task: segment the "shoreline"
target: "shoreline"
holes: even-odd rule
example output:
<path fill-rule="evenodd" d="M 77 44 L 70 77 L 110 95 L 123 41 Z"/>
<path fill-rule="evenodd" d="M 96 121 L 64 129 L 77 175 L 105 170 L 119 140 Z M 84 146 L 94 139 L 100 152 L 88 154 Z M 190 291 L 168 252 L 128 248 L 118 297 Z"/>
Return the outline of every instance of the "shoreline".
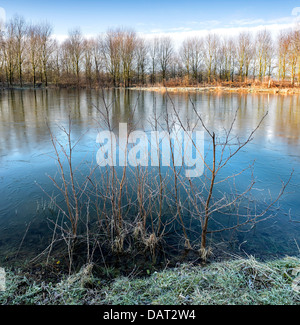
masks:
<path fill-rule="evenodd" d="M 35 87 L 28 85 L 21 87 L 17 85 L 10 87 L 4 87 L 0 88 L 2 90 L 36 90 L 59 89 L 57 90 L 66 89 L 93 90 L 106 89 L 132 90 L 139 91 L 144 91 L 166 93 L 166 92 L 175 93 L 187 93 L 191 92 L 196 93 L 206 92 L 217 93 L 238 93 L 267 94 L 296 95 L 300 94 L 300 87 L 272 87 L 250 86 L 245 87 L 241 86 L 232 87 L 224 86 L 212 86 L 208 85 L 206 86 L 188 87 L 176 86 L 172 87 L 158 86 L 145 86 L 117 87 L 91 87 L 91 88 L 82 86 L 78 87 L 74 86 L 64 87 L 50 85 L 46 87 Z"/>
<path fill-rule="evenodd" d="M 239 93 L 255 93 L 276 94 L 285 94 L 283 95 L 292 94 L 300 94 L 300 88 L 290 88 L 288 87 L 284 88 L 270 87 L 272 88 L 256 87 L 234 87 L 216 86 L 194 87 L 148 87 L 130 87 L 126 89 L 133 90 L 146 91 L 159 92 L 163 93 L 168 92 L 184 93 L 185 92 L 216 92 Z"/>
<path fill-rule="evenodd" d="M 153 270 L 146 276 L 132 275 L 128 277 L 113 274 L 113 270 L 98 269 L 96 265 L 89 263 L 76 272 L 61 274 L 56 276 L 51 272 L 47 274 L 46 270 L 41 269 L 36 273 L 20 269 L 7 269 L 5 290 L 0 293 L 0 305 L 108 305 L 112 306 L 123 305 L 147 306 L 156 305 L 172 305 L 176 306 L 183 305 L 263 305 L 299 305 L 298 277 L 295 271 L 299 268 L 300 258 L 291 256 L 266 262 L 259 261 L 253 255 L 244 258 L 238 257 L 222 262 L 215 262 L 203 265 L 180 264 L 173 268 L 166 268 L 160 271 Z"/>

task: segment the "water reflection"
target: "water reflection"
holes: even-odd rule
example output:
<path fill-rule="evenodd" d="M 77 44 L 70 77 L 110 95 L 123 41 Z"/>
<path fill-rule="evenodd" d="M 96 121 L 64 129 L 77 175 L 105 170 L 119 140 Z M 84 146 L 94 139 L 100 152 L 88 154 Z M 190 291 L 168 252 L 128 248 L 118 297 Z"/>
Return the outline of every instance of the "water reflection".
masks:
<path fill-rule="evenodd" d="M 161 126 L 164 127 L 166 110 L 174 117 L 173 104 L 185 126 L 195 120 L 194 108 L 199 112 L 208 128 L 218 134 L 224 128 L 229 129 L 235 113 L 239 109 L 233 131 L 237 135 L 246 136 L 257 126 L 263 116 L 268 112 L 268 115 L 256 134 L 253 143 L 245 150 L 241 152 L 241 158 L 232 165 L 231 169 L 238 168 L 240 164 L 256 159 L 257 163 L 256 171 L 262 188 L 276 187 L 276 181 L 287 176 L 294 167 L 295 172 L 289 195 L 283 203 L 284 218 L 277 225 L 277 238 L 273 232 L 272 243 L 276 240 L 286 244 L 284 252 L 294 251 L 297 247 L 292 244 L 299 234 L 296 229 L 297 225 L 289 223 L 287 213 L 292 212 L 294 216 L 300 216 L 300 207 L 298 200 L 300 193 L 300 100 L 298 95 L 246 94 L 220 93 L 162 94 L 154 92 L 143 92 L 124 90 L 97 91 L 93 90 L 25 90 L 21 91 L 0 91 L 0 251 L 3 240 L 8 244 L 13 245 L 11 233 L 13 231 L 19 239 L 25 227 L 16 230 L 17 224 L 22 225 L 36 215 L 37 203 L 43 196 L 40 189 L 33 184 L 36 180 L 51 192 L 51 185 L 45 173 L 54 174 L 56 167 L 53 160 L 49 159 L 52 149 L 47 123 L 56 136 L 62 136 L 57 125 L 67 125 L 69 113 L 73 121 L 73 135 L 75 139 L 85 135 L 78 149 L 82 153 L 89 153 L 93 156 L 96 145 L 96 135 L 99 127 L 104 127 L 103 118 L 109 112 L 111 127 L 117 132 L 120 122 L 127 122 L 135 129 L 149 129 L 156 115 Z M 271 244 L 271 237 L 266 245 Z"/>
<path fill-rule="evenodd" d="M 95 91 L 71 90 L 28 90 L 24 91 L 2 91 L 0 102 L 0 156 L 9 155 L 13 152 L 26 152 L 39 144 L 43 144 L 50 137 L 44 122 L 47 120 L 51 127 L 59 123 L 66 123 L 70 109 L 72 119 L 76 121 L 76 132 L 80 134 L 97 125 L 102 118 L 101 112 L 105 115 L 105 108 L 104 99 L 109 111 L 113 128 L 118 128 L 119 122 L 133 122 L 136 129 L 147 128 L 147 123 L 153 118 L 154 106 L 163 123 L 162 111 L 166 106 L 172 114 L 172 104 L 167 95 L 151 92 L 120 91 L 116 90 L 105 92 L 103 101 L 102 94 Z M 300 130 L 300 100 L 298 95 L 282 96 L 266 94 L 235 94 L 193 93 L 189 95 L 185 94 L 170 94 L 173 104 L 179 111 L 181 118 L 186 124 L 196 118 L 192 105 L 200 112 L 209 128 L 217 132 L 224 127 L 229 128 L 235 111 L 239 107 L 235 128 L 235 132 L 242 135 L 246 132 L 256 127 L 263 115 L 268 111 L 268 116 L 258 133 L 262 141 L 270 140 L 274 142 L 278 141 L 293 146 L 299 146 Z"/>

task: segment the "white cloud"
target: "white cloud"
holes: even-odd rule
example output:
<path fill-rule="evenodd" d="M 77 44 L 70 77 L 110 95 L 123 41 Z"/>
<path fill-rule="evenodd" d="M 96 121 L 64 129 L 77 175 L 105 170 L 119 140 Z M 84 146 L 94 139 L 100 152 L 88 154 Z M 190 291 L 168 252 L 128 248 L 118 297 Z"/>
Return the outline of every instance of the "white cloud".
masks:
<path fill-rule="evenodd" d="M 4 26 L 6 21 L 6 12 L 4 8 L 0 7 L 0 25 Z"/>
<path fill-rule="evenodd" d="M 54 34 L 53 33 L 52 38 L 57 40 L 59 43 L 63 43 L 68 37 L 68 34 Z M 84 38 L 88 39 L 92 38 L 96 38 L 99 34 L 83 34 Z"/>
<path fill-rule="evenodd" d="M 190 30 L 185 30 L 181 29 L 176 31 L 177 30 L 153 30 L 149 33 L 139 33 L 143 36 L 148 39 L 155 37 L 153 36 L 161 37 L 166 36 L 170 36 L 174 41 L 176 45 L 180 45 L 184 39 L 195 37 L 205 37 L 208 33 L 216 34 L 222 37 L 226 37 L 235 36 L 244 31 L 250 32 L 254 34 L 260 30 L 266 29 L 270 31 L 275 38 L 280 31 L 286 29 L 293 28 L 295 25 L 291 17 L 290 18 L 288 23 L 281 23 L 277 22 L 265 24 L 262 23 L 258 25 L 254 26 L 254 21 L 253 24 L 249 24 L 244 23 L 237 26 L 227 25 L 226 27 L 212 28 L 202 28 Z"/>
<path fill-rule="evenodd" d="M 52 38 L 55 39 L 60 43 L 64 42 L 68 37 L 68 35 L 66 34 L 54 34 L 53 33 Z"/>
<path fill-rule="evenodd" d="M 246 19 L 234 20 L 229 23 L 229 25 L 236 25 L 240 26 L 251 25 L 263 25 L 282 24 L 288 24 L 292 22 L 294 22 L 295 18 L 290 16 L 286 17 L 281 17 L 279 18 L 266 20 L 262 19 Z"/>
<path fill-rule="evenodd" d="M 190 31 L 193 29 L 186 27 L 180 27 L 176 28 L 171 28 L 167 30 L 170 31 L 172 32 L 175 31 Z"/>
<path fill-rule="evenodd" d="M 281 30 L 288 29 L 295 27 L 297 17 L 291 16 L 289 17 L 283 17 L 275 19 L 266 20 L 262 19 L 247 19 L 233 20 L 226 23 L 216 20 L 211 20 L 199 22 L 197 21 L 189 21 L 184 23 L 185 26 L 164 29 L 160 28 L 155 28 L 142 32 L 138 32 L 139 35 L 148 39 L 156 37 L 170 36 L 174 41 L 175 45 L 180 45 L 184 39 L 195 37 L 205 37 L 207 34 L 212 33 L 216 34 L 222 37 L 226 37 L 235 36 L 244 31 L 255 33 L 262 29 L 266 29 L 271 31 L 274 38 Z M 60 42 L 62 42 L 69 36 L 65 34 L 56 34 L 52 36 Z M 96 37 L 96 34 L 84 34 L 86 38 Z"/>
<path fill-rule="evenodd" d="M 155 36 L 161 37 L 164 36 L 169 36 L 174 39 L 176 45 L 181 44 L 183 40 L 189 38 L 197 36 L 199 37 L 203 37 L 210 33 L 214 33 L 223 37 L 235 36 L 244 31 L 255 33 L 259 30 L 266 29 L 270 31 L 275 38 L 279 32 L 279 31 L 292 28 L 296 26 L 297 18 L 291 14 L 291 16 L 272 19 L 268 19 L 268 20 L 260 18 L 239 19 L 226 22 L 226 21 L 213 20 L 201 21 L 187 21 L 183 24 L 187 26 L 192 26 L 192 28 L 181 27 L 168 29 L 153 29 L 149 32 L 141 32 L 140 34 L 147 38 L 151 38 Z M 299 11 L 300 13 L 300 6 Z"/>
<path fill-rule="evenodd" d="M 231 25 L 237 25 L 241 26 L 248 25 L 252 25 L 263 24 L 266 22 L 262 19 L 241 19 L 239 20 L 234 20 L 229 23 Z"/>
<path fill-rule="evenodd" d="M 208 20 L 206 21 L 190 21 L 184 22 L 188 25 L 192 25 L 205 26 L 214 26 L 218 25 L 222 23 L 222 21 L 216 20 Z"/>

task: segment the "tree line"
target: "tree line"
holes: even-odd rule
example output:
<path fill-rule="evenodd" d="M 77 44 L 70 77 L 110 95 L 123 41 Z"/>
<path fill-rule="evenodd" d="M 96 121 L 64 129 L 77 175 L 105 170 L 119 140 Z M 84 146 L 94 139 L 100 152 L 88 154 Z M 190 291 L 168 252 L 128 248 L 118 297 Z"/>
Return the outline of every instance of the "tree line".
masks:
<path fill-rule="evenodd" d="M 72 29 L 64 42 L 58 42 L 53 35 L 53 27 L 48 23 L 33 24 L 27 22 L 23 17 L 16 15 L 1 28 L 0 41 L 0 80 L 3 86 L 26 85 L 30 84 L 36 87 L 52 85 L 63 87 L 73 86 L 82 87 L 112 86 L 117 87 L 126 87 L 138 85 L 151 85 L 160 84 L 189 86 L 205 83 L 212 84 L 222 82 L 226 83 L 239 82 L 261 82 L 272 79 L 282 83 L 287 82 L 292 86 L 300 81 L 300 32 L 296 29 L 282 30 L 275 39 L 269 30 L 261 30 L 256 33 L 242 32 L 237 36 L 225 37 L 211 33 L 204 37 L 194 37 L 185 39 L 178 47 L 170 36 L 155 37 L 148 39 L 141 36 L 132 29 L 119 28 L 109 29 L 105 33 L 93 38 L 84 37 L 79 28 Z"/>

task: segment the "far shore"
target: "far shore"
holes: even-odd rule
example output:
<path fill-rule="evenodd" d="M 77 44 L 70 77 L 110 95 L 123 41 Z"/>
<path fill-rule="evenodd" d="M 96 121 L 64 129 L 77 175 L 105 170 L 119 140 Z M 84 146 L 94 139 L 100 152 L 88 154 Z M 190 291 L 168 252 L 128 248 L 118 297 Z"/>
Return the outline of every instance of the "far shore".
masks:
<path fill-rule="evenodd" d="M 268 88 L 258 87 L 248 86 L 250 87 L 232 87 L 216 86 L 194 87 L 157 87 L 150 86 L 146 87 L 130 87 L 127 89 L 144 91 L 163 92 L 214 92 L 247 93 L 256 93 L 279 94 L 300 94 L 300 88 L 282 87 L 284 88 L 272 87 Z"/>
<path fill-rule="evenodd" d="M 108 86 L 102 87 L 96 86 L 88 87 L 81 85 L 82 86 L 70 85 L 60 85 L 56 86 L 51 84 L 46 87 L 42 85 L 37 87 L 27 84 L 22 87 L 18 85 L 8 87 L 2 86 L 0 89 L 3 90 L 31 90 L 54 89 L 119 89 L 123 89 L 139 91 L 147 91 L 165 93 L 165 92 L 176 93 L 201 92 L 210 92 L 219 93 L 223 92 L 228 93 L 251 93 L 274 94 L 284 94 L 282 95 L 300 94 L 300 86 L 291 87 L 281 86 L 283 87 L 278 87 L 250 86 L 239 86 L 239 85 L 230 87 L 228 86 L 215 86 L 211 85 L 199 86 L 171 86 L 173 87 L 165 86 L 133 86 L 125 88 L 126 87 L 112 87 Z"/>

